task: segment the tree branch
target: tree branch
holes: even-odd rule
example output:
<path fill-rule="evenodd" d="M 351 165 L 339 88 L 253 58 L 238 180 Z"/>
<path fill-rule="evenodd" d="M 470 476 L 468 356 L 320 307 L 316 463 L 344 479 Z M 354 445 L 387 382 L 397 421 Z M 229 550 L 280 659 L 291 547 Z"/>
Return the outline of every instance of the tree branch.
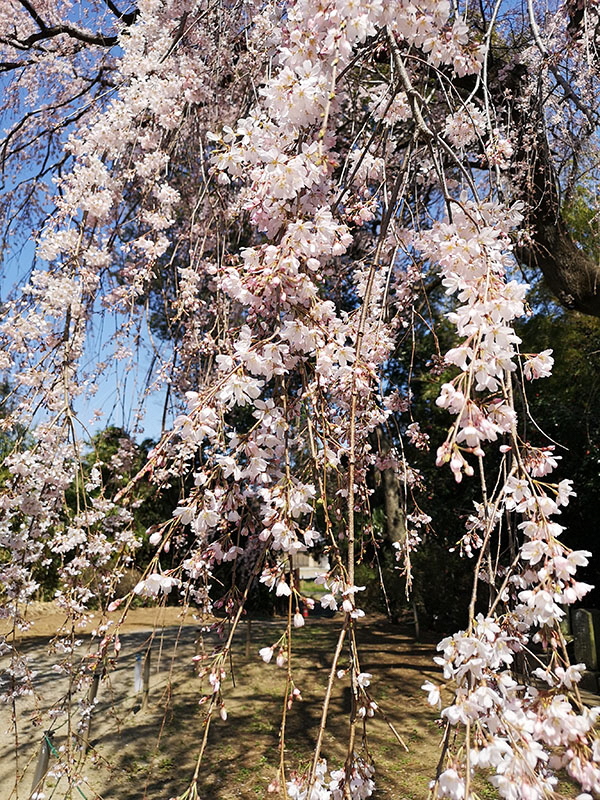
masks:
<path fill-rule="evenodd" d="M 129 12 L 120 12 L 115 4 L 110 0 L 103 0 L 105 4 L 110 10 L 114 16 L 127 26 L 133 24 L 139 16 L 140 12 L 138 8 L 134 8 L 134 10 Z"/>
<path fill-rule="evenodd" d="M 114 46 L 118 40 L 118 36 L 105 36 L 102 34 L 93 34 L 77 27 L 66 24 L 55 26 L 48 26 L 41 17 L 33 5 L 27 0 L 19 0 L 20 5 L 24 8 L 37 25 L 39 29 L 39 31 L 30 35 L 24 39 L 19 39 L 16 35 L 7 37 L 12 44 L 16 43 L 20 48 L 27 49 L 39 41 L 50 39 L 62 34 L 68 35 L 70 37 L 88 44 L 95 44 L 108 47 Z"/>

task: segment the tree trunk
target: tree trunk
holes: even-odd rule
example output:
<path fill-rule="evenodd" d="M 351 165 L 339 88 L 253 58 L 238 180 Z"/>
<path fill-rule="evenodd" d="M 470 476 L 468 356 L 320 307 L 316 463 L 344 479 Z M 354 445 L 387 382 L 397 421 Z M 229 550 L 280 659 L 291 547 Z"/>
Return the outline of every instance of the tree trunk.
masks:
<path fill-rule="evenodd" d="M 403 498 L 403 488 L 397 474 L 396 470 L 390 468 L 381 471 L 382 489 L 383 487 L 387 538 L 391 543 L 404 542 L 406 535 L 406 525 Z"/>
<path fill-rule="evenodd" d="M 545 129 L 544 112 L 540 98 L 532 97 L 527 114 L 521 111 L 516 103 L 512 106 L 511 113 L 518 132 L 518 142 L 515 155 L 514 179 L 530 211 L 525 220 L 531 228 L 531 240 L 529 244 L 517 247 L 514 252 L 522 264 L 541 271 L 549 288 L 564 307 L 590 315 L 600 316 L 600 266 L 581 249 L 572 237 L 561 213 L 560 190 Z M 511 82 L 513 90 L 517 90 L 524 75 L 521 71 Z"/>

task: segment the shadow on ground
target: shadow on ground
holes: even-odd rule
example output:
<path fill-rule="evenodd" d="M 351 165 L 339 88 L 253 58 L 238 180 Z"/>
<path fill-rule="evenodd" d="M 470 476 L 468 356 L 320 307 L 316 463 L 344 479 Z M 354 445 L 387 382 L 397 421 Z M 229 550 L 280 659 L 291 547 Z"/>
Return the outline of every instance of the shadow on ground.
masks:
<path fill-rule="evenodd" d="M 198 702 L 210 686 L 198 677 L 194 654 L 215 652 L 223 644 L 217 635 L 192 626 L 163 628 L 150 639 L 148 631 L 123 634 L 122 649 L 113 669 L 101 680 L 90 728 L 90 748 L 81 770 L 82 783 L 70 790 L 66 778 L 51 775 L 57 759 L 51 755 L 45 797 L 120 800 L 168 800 L 181 794 L 190 785 L 205 729 L 205 706 Z M 357 631 L 362 671 L 374 674 L 369 692 L 385 714 L 367 721 L 368 746 L 377 768 L 377 798 L 389 800 L 422 800 L 427 794 L 428 783 L 436 768 L 440 735 L 435 712 L 426 705 L 420 687 L 425 680 L 438 677 L 432 662 L 433 640 L 415 643 L 409 630 L 390 625 L 384 618 L 377 618 Z M 265 797 L 268 784 L 275 777 L 279 760 L 279 735 L 286 683 L 286 670 L 263 662 L 258 655 L 259 648 L 275 644 L 285 630 L 284 620 L 253 620 L 250 639 L 246 621 L 236 635 L 222 688 L 228 716 L 225 722 L 217 716 L 210 726 L 207 749 L 199 773 L 199 795 L 206 800 Z M 293 679 L 302 696 L 288 712 L 285 742 L 286 769 L 301 770 L 310 762 L 320 721 L 322 702 L 342 617 L 312 619 L 294 633 Z M 59 708 L 68 695 L 68 682 L 53 671 L 51 661 L 41 655 L 42 642 L 32 638 L 24 649 L 37 660 L 36 697 L 22 717 L 19 771 L 31 760 L 20 787 L 19 798 L 28 797 L 37 750 L 48 720 L 44 713 L 52 706 Z M 347 676 L 335 681 L 323 751 L 332 769 L 344 764 L 350 698 Z M 150 692 L 145 708 L 134 688 L 136 657 L 145 653 L 151 643 Z M 14 782 L 14 745 L 3 739 L 0 778 L 0 800 L 9 800 Z M 78 721 L 76 704 L 71 719 L 60 713 L 53 719 L 53 742 L 57 750 L 68 741 L 67 728 Z M 409 753 L 400 745 L 387 722 L 391 723 L 409 748 Z M 344 653 L 341 668 L 349 663 Z"/>

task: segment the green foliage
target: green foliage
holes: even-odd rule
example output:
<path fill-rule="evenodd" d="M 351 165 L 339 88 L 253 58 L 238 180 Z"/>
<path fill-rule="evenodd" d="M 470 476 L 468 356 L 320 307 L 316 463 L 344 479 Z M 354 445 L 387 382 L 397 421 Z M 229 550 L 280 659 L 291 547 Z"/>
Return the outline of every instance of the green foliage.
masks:
<path fill-rule="evenodd" d="M 548 444 L 546 436 L 556 443 L 556 453 L 561 456 L 557 478 L 572 478 L 577 496 L 563 512 L 559 521 L 567 529 L 563 535 L 566 545 L 596 551 L 598 508 L 600 487 L 600 320 L 583 315 L 563 313 L 555 316 L 536 315 L 519 332 L 523 339 L 522 350 L 526 352 L 538 352 L 549 347 L 554 350 L 555 363 L 552 377 L 530 383 L 524 403 L 524 437 L 539 445 Z M 587 570 L 582 572 L 582 579 L 599 586 L 600 582 L 600 565 L 596 557 Z M 600 603 L 600 589 L 585 598 L 584 605 L 598 607 Z"/>
<path fill-rule="evenodd" d="M 598 263 L 600 259 L 600 211 L 595 189 L 581 184 L 575 188 L 568 201 L 563 207 L 562 212 L 563 218 L 567 224 L 572 237 L 586 253 Z"/>

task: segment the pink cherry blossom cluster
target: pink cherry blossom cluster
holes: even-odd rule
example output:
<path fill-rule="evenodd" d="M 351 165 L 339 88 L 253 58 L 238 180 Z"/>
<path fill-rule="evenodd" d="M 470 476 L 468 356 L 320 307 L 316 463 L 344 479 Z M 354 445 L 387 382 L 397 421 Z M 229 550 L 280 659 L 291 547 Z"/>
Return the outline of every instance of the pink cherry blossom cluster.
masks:
<path fill-rule="evenodd" d="M 374 773 L 374 768 L 360 756 L 355 753 L 350 768 L 330 771 L 327 781 L 327 762 L 323 759 L 319 761 L 316 771 L 315 779 L 311 785 L 307 785 L 305 779 L 300 776 L 294 776 L 286 785 L 288 797 L 294 800 L 343 800 L 347 795 L 358 800 L 364 800 L 372 795 L 375 787 L 372 777 Z"/>
<path fill-rule="evenodd" d="M 462 453 L 484 454 L 481 445 L 513 430 L 516 415 L 506 395 L 506 380 L 516 368 L 517 346 L 521 342 L 510 323 L 524 313 L 527 286 L 514 280 L 506 280 L 506 271 L 511 265 L 509 231 L 523 219 L 517 206 L 507 211 L 491 203 L 478 205 L 463 197 L 453 208 L 452 222 L 435 223 L 431 230 L 420 235 L 416 243 L 425 255 L 439 264 L 447 294 L 457 294 L 461 306 L 447 315 L 463 341 L 445 354 L 446 362 L 458 366 L 461 372 L 451 383 L 444 384 L 436 404 L 458 417 L 446 441 L 438 451 L 438 465 L 449 463 L 457 481 L 461 480 L 463 474 L 472 475 L 474 470 Z"/>
<path fill-rule="evenodd" d="M 519 339 L 511 323 L 524 312 L 524 286 L 506 278 L 510 265 L 509 229 L 520 221 L 519 209 L 506 210 L 489 204 L 479 206 L 463 197 L 450 223 L 437 223 L 417 240 L 424 254 L 438 262 L 448 293 L 457 294 L 461 306 L 448 314 L 463 341 L 446 354 L 446 361 L 460 369 L 458 376 L 444 385 L 437 403 L 457 417 L 443 446 L 438 450 L 438 465 L 449 463 L 457 481 L 475 472 L 467 456 L 482 460 L 486 442 L 504 441 L 499 450 L 509 463 L 495 493 L 470 519 L 461 547 L 472 558 L 478 552 L 475 588 L 470 610 L 473 614 L 482 570 L 491 595 L 487 617 L 479 613 L 465 630 L 441 641 L 436 662 L 443 668 L 444 680 L 455 687 L 454 702 L 441 711 L 447 726 L 465 728 L 467 739 L 464 749 L 447 748 L 445 768 L 433 785 L 437 796 L 460 800 L 468 796 L 472 772 L 476 769 L 494 770 L 491 780 L 503 798 L 547 798 L 556 784 L 555 769 L 564 768 L 589 792 L 599 791 L 600 773 L 594 727 L 600 709 L 581 709 L 580 701 L 568 699 L 581 677 L 583 665 L 570 666 L 560 625 L 565 606 L 579 601 L 592 587 L 576 579 L 576 570 L 588 564 L 589 551 L 571 551 L 559 538 L 565 529 L 554 519 L 575 493 L 568 478 L 552 484 L 546 478 L 558 464 L 552 448 L 535 448 L 519 439 L 510 380 L 517 367 Z M 517 515 L 514 547 L 517 554 L 509 566 L 484 569 L 493 530 L 499 532 L 505 512 Z M 535 648 L 542 646 L 549 665 L 534 672 L 547 686 L 528 685 L 514 677 L 515 660 L 536 659 Z M 529 379 L 549 376 L 552 364 L 551 351 L 525 357 L 524 374 Z M 423 685 L 433 706 L 440 702 L 440 689 L 430 682 Z"/>

